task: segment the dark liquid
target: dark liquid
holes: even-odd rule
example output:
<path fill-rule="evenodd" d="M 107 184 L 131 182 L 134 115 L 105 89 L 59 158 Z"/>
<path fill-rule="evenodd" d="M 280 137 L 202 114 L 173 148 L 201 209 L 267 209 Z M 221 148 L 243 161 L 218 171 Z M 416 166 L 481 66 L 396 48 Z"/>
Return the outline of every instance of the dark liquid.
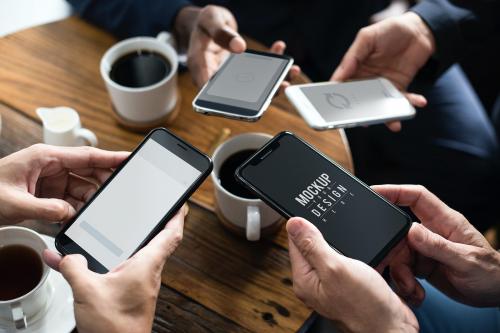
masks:
<path fill-rule="evenodd" d="M 135 88 L 150 86 L 162 80 L 169 75 L 172 66 L 166 58 L 158 53 L 143 50 L 139 50 L 124 55 L 114 62 L 109 75 L 113 81 L 123 86 Z"/>
<path fill-rule="evenodd" d="M 219 174 L 220 181 L 222 186 L 228 191 L 237 196 L 249 199 L 256 199 L 257 197 L 249 190 L 238 182 L 235 176 L 235 172 L 238 167 L 246 160 L 258 150 L 242 150 L 228 157 L 223 163 L 220 169 Z"/>
<path fill-rule="evenodd" d="M 0 301 L 12 300 L 26 294 L 35 288 L 41 280 L 43 273 L 43 264 L 41 259 L 37 252 L 30 248 L 22 245 L 9 245 L 0 248 Z"/>

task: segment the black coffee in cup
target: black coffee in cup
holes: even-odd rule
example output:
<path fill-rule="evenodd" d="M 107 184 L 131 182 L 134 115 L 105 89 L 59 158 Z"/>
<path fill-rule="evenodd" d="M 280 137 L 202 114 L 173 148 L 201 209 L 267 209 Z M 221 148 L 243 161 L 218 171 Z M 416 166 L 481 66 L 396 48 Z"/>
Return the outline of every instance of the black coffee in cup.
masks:
<path fill-rule="evenodd" d="M 255 149 L 250 149 L 246 150 L 242 150 L 231 155 L 223 162 L 219 171 L 219 177 L 221 186 L 234 195 L 248 199 L 257 199 L 257 197 L 249 190 L 238 182 L 235 176 L 235 172 L 237 168 L 241 165 L 252 155 L 258 150 Z"/>
<path fill-rule="evenodd" d="M 35 288 L 43 277 L 43 265 L 42 260 L 37 252 L 29 247 L 22 245 L 7 245 L 0 248 L 0 301 L 5 301 L 14 299 L 23 296 Z"/>
<path fill-rule="evenodd" d="M 173 67 L 167 58 L 156 52 L 144 50 L 137 50 L 126 54 L 117 59 L 113 64 L 109 75 L 112 80 L 122 86 L 134 88 L 139 88 L 149 86 L 159 82 L 169 75 Z"/>

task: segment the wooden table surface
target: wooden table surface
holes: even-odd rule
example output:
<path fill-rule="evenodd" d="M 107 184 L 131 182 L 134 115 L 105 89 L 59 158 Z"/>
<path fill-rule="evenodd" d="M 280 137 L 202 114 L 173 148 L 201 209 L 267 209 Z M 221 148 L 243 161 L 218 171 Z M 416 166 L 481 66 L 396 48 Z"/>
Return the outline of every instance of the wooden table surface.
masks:
<path fill-rule="evenodd" d="M 207 180 L 190 200 L 191 209 L 186 223 L 183 243 L 169 260 L 164 271 L 153 330 L 157 332 L 295 332 L 311 312 L 293 294 L 287 247 L 286 233 L 283 229 L 274 236 L 256 243 L 247 242 L 224 229 L 213 212 L 214 202 L 211 183 Z M 113 120 L 109 98 L 99 74 L 99 62 L 102 55 L 116 40 L 106 33 L 76 18 L 65 20 L 25 30 L 0 39 L 0 112 L 3 124 L 0 139 L 0 157 L 42 141 L 41 121 L 36 117 L 35 108 L 42 106 L 52 107 L 63 105 L 75 108 L 80 113 L 83 125 L 97 134 L 101 148 L 115 150 L 132 150 L 143 136 L 123 129 Z M 189 73 L 181 73 L 179 77 L 179 88 L 182 102 L 180 115 L 169 129 L 207 153 L 223 128 L 230 128 L 232 135 L 249 131 L 275 134 L 283 130 L 291 130 L 305 138 L 348 169 L 353 169 L 350 153 L 343 131 L 316 132 L 308 128 L 282 96 L 277 98 L 261 120 L 256 123 L 247 123 L 199 115 L 192 111 L 191 102 L 197 90 L 192 83 Z M 58 228 L 27 220 L 24 224 L 47 234 L 55 234 Z"/>

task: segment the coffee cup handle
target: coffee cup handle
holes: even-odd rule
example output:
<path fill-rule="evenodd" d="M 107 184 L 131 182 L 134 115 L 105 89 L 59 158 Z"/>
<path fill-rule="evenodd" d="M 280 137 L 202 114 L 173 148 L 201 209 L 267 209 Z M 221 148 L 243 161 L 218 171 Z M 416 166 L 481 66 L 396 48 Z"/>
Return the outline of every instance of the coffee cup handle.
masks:
<path fill-rule="evenodd" d="M 12 316 L 15 326 L 16 329 L 24 329 L 28 327 L 26 317 L 20 303 L 13 303 L 11 306 Z"/>
<path fill-rule="evenodd" d="M 246 237 L 248 241 L 257 241 L 260 239 L 261 223 L 261 216 L 259 208 L 256 206 L 249 206 L 248 205 L 247 210 Z"/>
<path fill-rule="evenodd" d="M 170 44 L 175 50 L 176 46 L 176 43 L 174 38 L 172 34 L 168 32 L 162 31 L 156 37 L 156 38 L 158 41 Z"/>
<path fill-rule="evenodd" d="M 91 131 L 89 129 L 83 128 L 81 128 L 76 130 L 76 136 L 86 141 L 90 146 L 95 147 L 97 146 L 98 142 L 96 135 Z"/>

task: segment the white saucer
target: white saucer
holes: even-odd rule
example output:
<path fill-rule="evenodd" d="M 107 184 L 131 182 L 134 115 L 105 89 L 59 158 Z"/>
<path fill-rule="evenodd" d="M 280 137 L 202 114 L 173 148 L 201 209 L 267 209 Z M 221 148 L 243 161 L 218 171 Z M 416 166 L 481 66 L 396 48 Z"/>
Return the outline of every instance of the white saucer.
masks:
<path fill-rule="evenodd" d="M 61 274 L 55 271 L 51 271 L 48 278 L 52 288 L 51 296 L 48 302 L 48 308 L 43 316 L 36 316 L 32 319 L 28 321 L 28 328 L 20 330 L 15 329 L 14 327 L 10 328 L 0 327 L 0 333 L 67 333 L 72 331 L 76 325 L 74 316 L 73 299 L 73 295 L 70 287 Z M 55 250 L 54 242 L 54 238 L 46 235 L 41 235 L 50 249 Z"/>

